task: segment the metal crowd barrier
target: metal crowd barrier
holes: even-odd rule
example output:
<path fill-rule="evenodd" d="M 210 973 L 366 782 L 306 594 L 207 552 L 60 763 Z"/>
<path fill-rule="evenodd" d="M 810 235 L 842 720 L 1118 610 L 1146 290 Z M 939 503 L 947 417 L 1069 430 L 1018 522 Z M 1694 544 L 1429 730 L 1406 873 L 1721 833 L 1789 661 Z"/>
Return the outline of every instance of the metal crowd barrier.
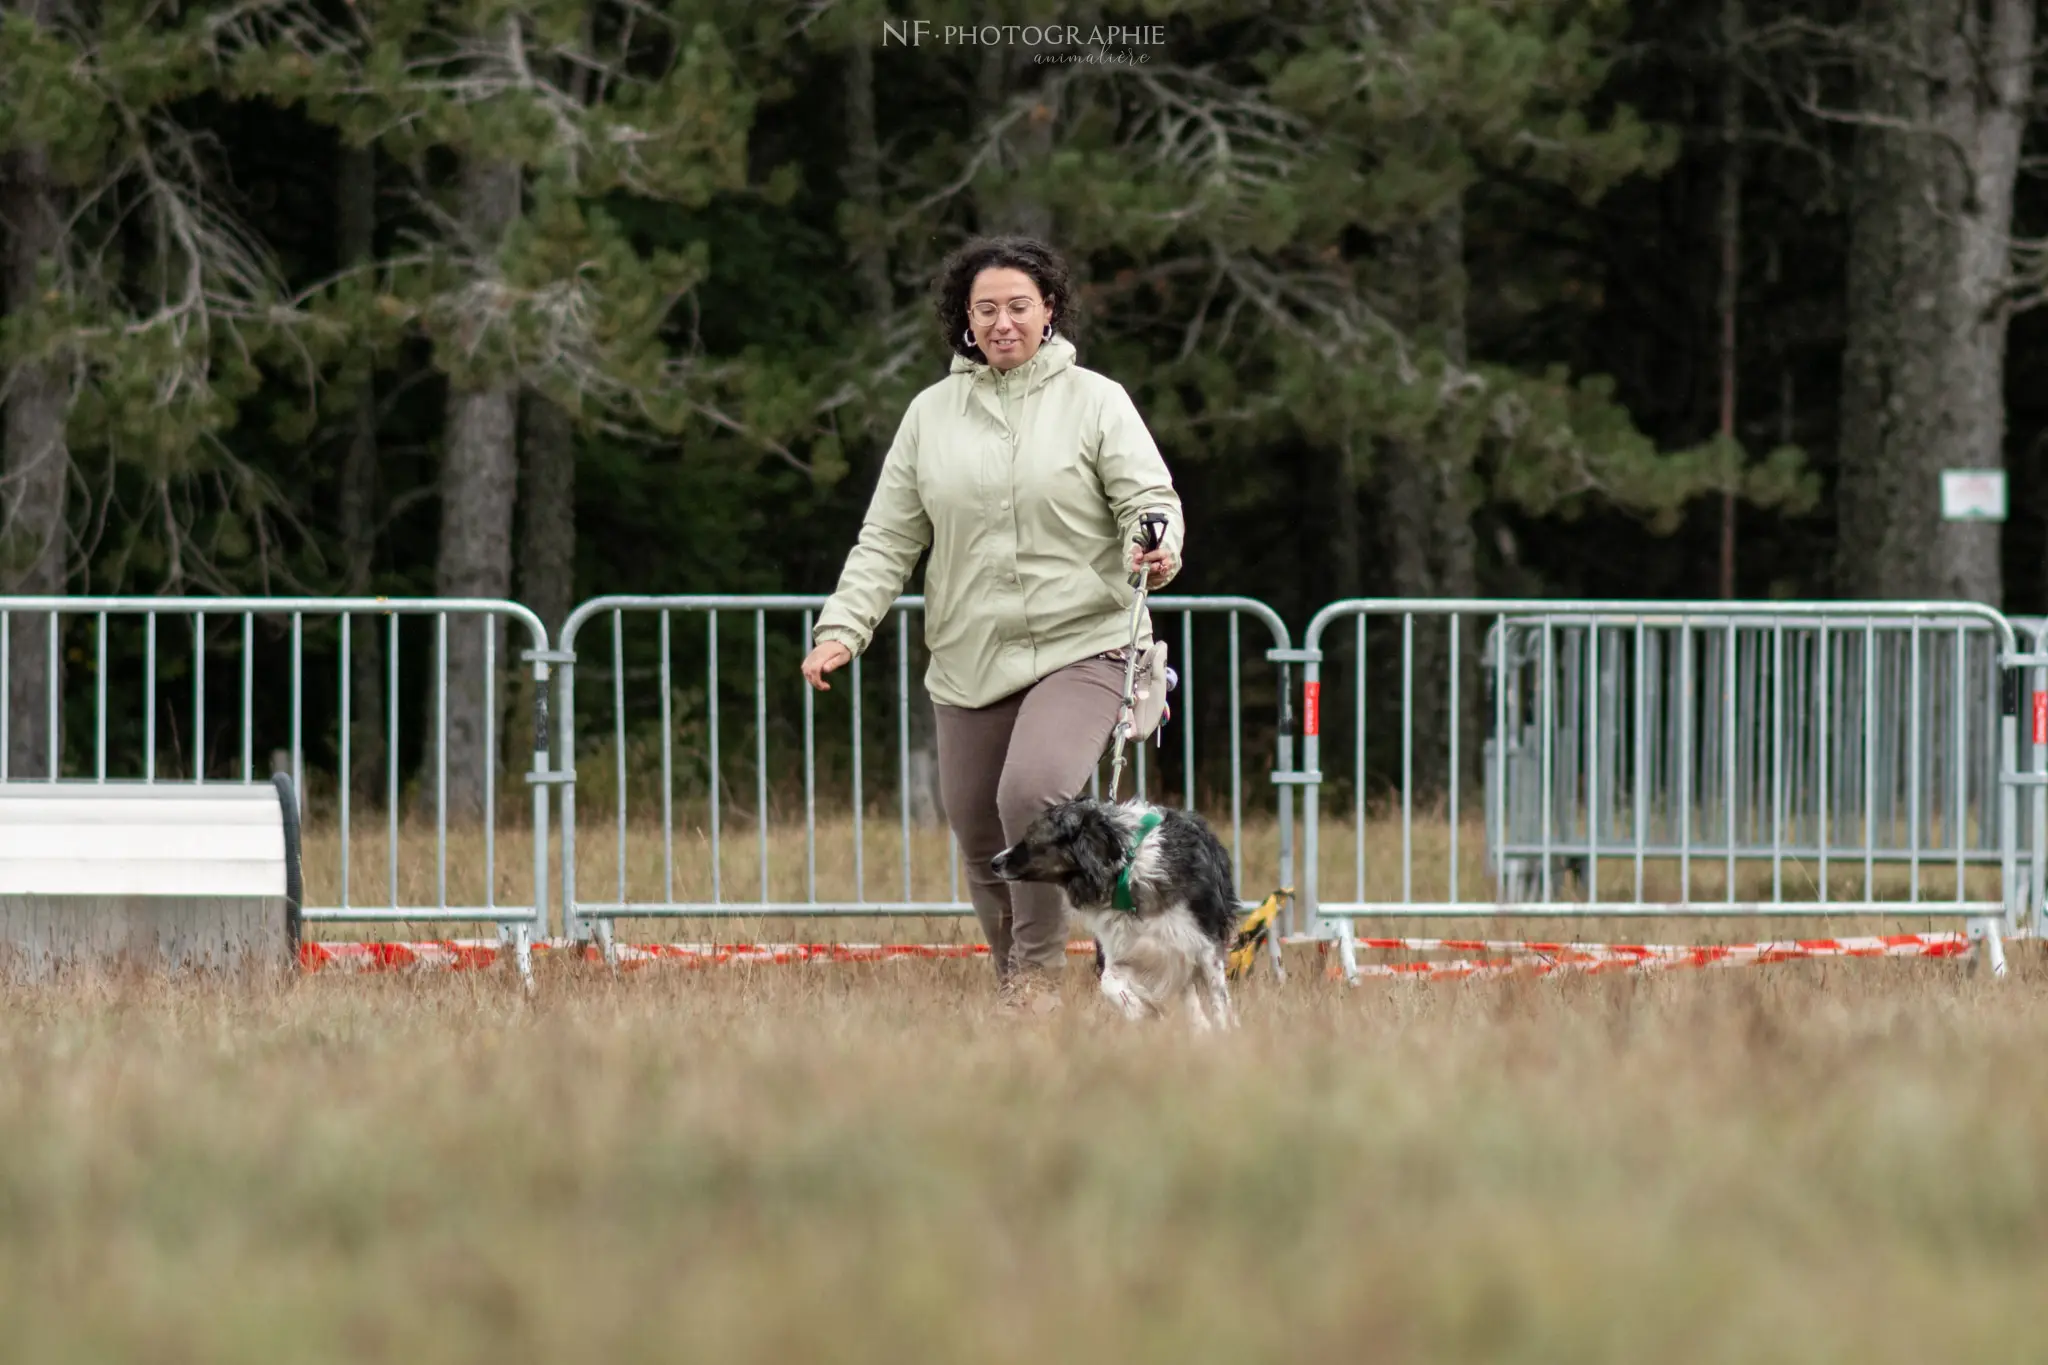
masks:
<path fill-rule="evenodd" d="M 1582 875 L 1587 856 L 1629 856 L 1635 851 L 1638 784 L 1648 854 L 1744 860 L 1781 854 L 1818 859 L 1826 846 L 1858 840 L 1872 864 L 1995 863 L 2000 855 L 1994 808 L 2000 781 L 1997 726 L 2000 641 L 1990 622 L 1974 619 L 1936 625 L 1913 617 L 1868 617 L 1847 627 L 1833 620 L 1719 619 L 1711 626 L 1669 618 L 1616 625 L 1580 613 L 1536 618 L 1503 617 L 1488 631 L 1483 660 L 1505 693 L 1501 727 L 1487 738 L 1488 815 L 1490 856 L 1500 861 L 1506 899 L 1521 899 L 1566 869 Z"/>
<path fill-rule="evenodd" d="M 566 774 L 585 747 L 576 685 L 596 683 L 609 706 L 609 733 L 598 759 L 562 788 L 562 899 L 567 937 L 610 942 L 610 925 L 622 917 L 970 915 L 961 880 L 959 849 L 944 826 L 913 823 L 913 615 L 922 611 L 921 597 L 900 597 L 867 652 L 833 677 L 834 691 L 821 700 L 797 671 L 823 596 L 605 596 L 577 606 L 560 631 L 555 765 Z M 1131 780 L 1137 793 L 1194 807 L 1210 798 L 1212 822 L 1227 825 L 1241 894 L 1246 894 L 1246 805 L 1274 774 L 1278 885 L 1290 886 L 1293 857 L 1291 654 L 1285 623 L 1265 604 L 1246 598 L 1158 597 L 1148 604 L 1179 677 L 1173 722 L 1135 756 Z M 1248 621 L 1270 638 L 1273 767 L 1247 761 L 1243 626 Z M 1228 690 L 1223 725 L 1203 724 L 1203 700 L 1218 685 Z M 1222 640 L 1196 634 L 1196 616 L 1222 616 Z M 593 822 L 577 812 L 601 796 L 608 808 Z M 894 775 L 874 772 L 876 752 L 893 756 Z M 1201 662 L 1221 656 L 1224 677 L 1216 678 Z"/>
<path fill-rule="evenodd" d="M 495 923 L 527 976 L 531 941 L 547 933 L 547 632 L 536 614 L 512 602 L 453 599 L 19 597 L 0 599 L 0 782 L 119 784 L 268 782 L 272 766 L 288 767 L 298 799 L 306 883 L 302 921 L 338 923 Z M 481 664 L 481 752 L 499 752 L 500 673 L 528 667 L 534 731 L 530 827 L 516 831 L 502 819 L 498 763 L 486 761 L 478 821 L 455 815 L 464 844 L 451 870 L 449 790 L 450 643 Z M 353 789 L 362 719 L 353 715 L 358 617 L 368 633 L 382 623 L 383 808 L 363 822 Z M 14 646 L 23 630 L 37 631 L 43 744 L 34 770 L 10 769 L 15 721 Z M 499 835 L 516 833 L 530 844 L 531 881 L 525 895 L 500 898 Z M 359 832 L 383 824 L 384 877 L 355 862 Z M 435 848 L 431 883 L 400 868 L 428 838 Z M 523 627 L 530 646 L 515 662 L 499 638 L 508 625 Z M 308 746 L 335 781 L 307 787 Z M 419 622 L 408 650 L 399 627 L 405 619 Z M 401 745 L 418 730 L 417 756 Z"/>
<path fill-rule="evenodd" d="M 1969 603 L 1769 604 L 1357 599 L 1324 607 L 1297 650 L 1277 613 L 1251 598 L 1159 597 L 1150 604 L 1180 676 L 1172 724 L 1134 757 L 1137 792 L 1203 810 L 1228 838 L 1246 906 L 1267 889 L 1246 868 L 1272 867 L 1279 888 L 1295 885 L 1295 786 L 1303 787 L 1301 891 L 1283 931 L 1336 942 L 1355 973 L 1354 920 L 1371 917 L 1936 916 L 1960 918 L 2002 969 L 2002 933 L 2048 930 L 2048 620 L 2019 622 Z M 607 943 L 619 917 L 962 915 L 969 912 L 950 830 L 918 816 L 922 752 L 912 681 L 916 597 L 899 598 L 871 650 L 838 675 L 825 714 L 796 671 L 823 596 L 601 597 L 575 608 L 555 650 L 533 612 L 505 601 L 278 598 L 0 598 L 0 782 L 255 782 L 288 768 L 307 832 L 307 922 L 495 923 L 526 972 L 531 941 L 548 935 L 550 800 L 560 801 L 562 933 Z M 480 669 L 482 733 L 459 741 L 498 754 L 507 702 L 520 690 L 533 727 L 527 821 L 490 761 L 475 827 L 450 806 L 451 644 L 467 678 Z M 378 754 L 361 745 L 356 650 L 378 642 Z M 1324 805 L 1350 815 L 1351 885 L 1341 893 L 1322 846 Z M 531 890 L 500 884 L 499 842 L 531 856 Z M 579 734 L 576 674 L 610 717 Z M 1296 765 L 1292 669 L 1303 664 L 1303 749 Z M 356 767 L 382 761 L 381 792 L 359 792 Z M 40 686 L 9 674 L 18 655 L 39 658 Z M 43 732 L 39 753 L 14 756 L 20 725 Z M 527 649 L 500 641 L 506 625 L 524 627 Z M 2018 820 L 2019 789 L 2030 790 L 2026 838 Z"/>
<path fill-rule="evenodd" d="M 2002 971 L 2001 929 L 2017 929 L 2017 734 L 2014 701 L 1999 672 L 2018 663 L 2012 626 L 1995 610 L 1966 604 L 1740 604 L 1359 600 L 1324 607 L 1306 631 L 1304 899 L 1321 935 L 1336 934 L 1347 973 L 1356 974 L 1353 920 L 1366 917 L 1809 916 L 1949 916 L 1963 919 Z M 1449 722 L 1424 740 L 1445 745 L 1443 811 L 1430 810 L 1426 830 L 1445 829 L 1445 848 L 1417 858 L 1417 660 L 1447 681 Z M 1320 885 L 1320 814 L 1325 789 L 1349 783 L 1354 809 L 1354 886 L 1342 897 Z M 1471 755 L 1463 706 L 1475 685 L 1491 718 L 1481 764 L 1485 856 L 1475 868 L 1460 868 Z M 1378 823 L 1369 817 L 1370 736 L 1390 731 L 1399 764 L 1379 766 L 1399 805 Z M 1354 689 L 1347 737 L 1345 707 L 1323 707 L 1325 674 L 1342 658 Z M 1325 765 L 1325 717 L 1351 741 L 1349 774 Z M 1999 897 L 1971 893 L 1969 868 L 1988 862 L 1999 870 Z M 1830 883 L 1843 867 L 1862 873 L 1860 894 L 1837 895 Z M 1880 895 L 1878 866 L 1904 863 L 1905 883 Z M 1370 843 L 1397 817 L 1399 844 L 1370 857 Z M 2048 834 L 2037 787 L 2034 881 Z M 1621 892 L 1603 891 L 1603 865 L 1620 861 Z M 1742 892 L 1742 878 L 1759 879 L 1768 864 L 1768 892 Z M 1701 871 L 1719 871 L 1718 895 L 1696 885 Z M 1926 873 L 1945 869 L 1951 894 L 1935 892 Z"/>

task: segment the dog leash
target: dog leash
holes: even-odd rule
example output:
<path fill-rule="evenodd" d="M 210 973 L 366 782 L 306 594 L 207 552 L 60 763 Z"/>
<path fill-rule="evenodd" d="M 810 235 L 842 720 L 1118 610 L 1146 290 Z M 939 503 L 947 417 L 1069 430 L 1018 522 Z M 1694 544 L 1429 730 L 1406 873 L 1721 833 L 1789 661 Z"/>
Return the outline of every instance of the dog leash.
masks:
<path fill-rule="evenodd" d="M 1111 782 L 1108 800 L 1116 801 L 1125 760 L 1124 750 L 1135 731 L 1135 682 L 1139 651 L 1138 646 L 1145 602 L 1148 594 L 1149 570 L 1141 567 L 1129 578 L 1134 590 L 1131 617 L 1131 637 L 1127 652 L 1124 687 L 1115 731 Z M 1162 512 L 1145 512 L 1140 517 L 1139 534 L 1133 543 L 1139 545 L 1148 553 L 1158 548 L 1164 537 L 1166 518 Z"/>

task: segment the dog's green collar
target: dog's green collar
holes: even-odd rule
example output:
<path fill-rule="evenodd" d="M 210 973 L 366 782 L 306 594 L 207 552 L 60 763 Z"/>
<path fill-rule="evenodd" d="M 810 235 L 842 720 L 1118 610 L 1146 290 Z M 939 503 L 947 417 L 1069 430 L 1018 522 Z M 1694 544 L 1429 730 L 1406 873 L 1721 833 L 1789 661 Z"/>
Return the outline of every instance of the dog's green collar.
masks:
<path fill-rule="evenodd" d="M 1147 836 L 1163 823 L 1163 816 L 1155 811 L 1142 816 L 1122 869 L 1119 873 L 1112 894 L 1111 903 L 1114 908 L 1126 911 L 1135 911 L 1130 885 L 1130 876 L 1137 850 Z"/>

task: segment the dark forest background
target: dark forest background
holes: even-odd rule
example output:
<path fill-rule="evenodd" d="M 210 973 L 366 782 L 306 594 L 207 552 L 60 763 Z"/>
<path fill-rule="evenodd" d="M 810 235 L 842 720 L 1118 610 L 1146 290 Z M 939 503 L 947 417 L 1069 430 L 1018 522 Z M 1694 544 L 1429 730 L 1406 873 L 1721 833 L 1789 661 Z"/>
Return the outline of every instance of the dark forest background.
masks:
<path fill-rule="evenodd" d="M 1975 599 L 2021 614 L 2048 610 L 2048 322 L 2035 307 L 2048 280 L 2037 18 L 2027 0 L 1279 0 L 1158 0 L 1141 8 L 1049 3 L 250 0 L 231 5 L 14 0 L 0 9 L 0 253 L 5 269 L 1 593 L 514 596 L 554 625 L 595 593 L 828 591 L 905 402 L 947 362 L 928 294 L 935 264 L 973 233 L 1030 231 L 1067 251 L 1081 280 L 1082 360 L 1133 391 L 1179 480 L 1191 525 L 1183 592 L 1258 596 L 1295 624 L 1342 595 Z M 42 750 L 43 632 L 18 627 L 9 642 L 16 765 Z M 1940 469 L 2008 469 L 2011 516 L 2002 526 L 1939 519 Z M 1082 42 L 968 41 L 947 25 L 1077 25 Z M 482 654 L 459 642 L 449 660 L 457 706 L 475 706 Z M 377 715 L 378 639 L 369 631 L 354 656 L 365 716 Z"/>

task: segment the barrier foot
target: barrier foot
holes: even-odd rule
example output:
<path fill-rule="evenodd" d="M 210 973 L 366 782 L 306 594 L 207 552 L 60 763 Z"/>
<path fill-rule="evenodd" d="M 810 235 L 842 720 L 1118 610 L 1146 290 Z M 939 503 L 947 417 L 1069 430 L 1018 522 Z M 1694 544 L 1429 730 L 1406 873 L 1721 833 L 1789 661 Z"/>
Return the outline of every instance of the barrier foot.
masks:
<path fill-rule="evenodd" d="M 521 924 L 513 927 L 512 932 L 514 960 L 523 988 L 530 994 L 534 991 L 535 986 L 532 968 L 532 935 L 528 926 Z"/>
<path fill-rule="evenodd" d="M 1987 968 L 1995 979 L 2004 977 L 2008 970 L 2003 938 L 1999 921 L 1994 918 L 1971 919 L 1967 925 L 1967 936 L 1977 944 L 1979 950 L 1975 960 L 1977 966 Z"/>
<path fill-rule="evenodd" d="M 1360 979 L 1358 966 L 1355 925 L 1349 917 L 1340 920 L 1338 943 L 1341 968 L 1346 985 L 1355 987 Z"/>
<path fill-rule="evenodd" d="M 603 958 L 610 971 L 616 976 L 619 971 L 619 960 L 613 923 L 609 918 L 596 921 L 596 934 Z"/>

